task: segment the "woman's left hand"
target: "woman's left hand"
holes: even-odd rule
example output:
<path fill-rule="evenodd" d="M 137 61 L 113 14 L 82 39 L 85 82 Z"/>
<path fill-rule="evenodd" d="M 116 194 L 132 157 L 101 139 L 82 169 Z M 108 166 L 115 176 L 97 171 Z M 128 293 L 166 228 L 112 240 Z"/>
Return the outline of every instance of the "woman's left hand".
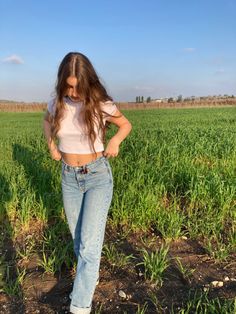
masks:
<path fill-rule="evenodd" d="M 104 156 L 108 158 L 111 157 L 115 157 L 117 156 L 119 152 L 119 148 L 120 142 L 115 139 L 116 138 L 111 138 L 107 145 L 107 146 L 103 154 Z"/>

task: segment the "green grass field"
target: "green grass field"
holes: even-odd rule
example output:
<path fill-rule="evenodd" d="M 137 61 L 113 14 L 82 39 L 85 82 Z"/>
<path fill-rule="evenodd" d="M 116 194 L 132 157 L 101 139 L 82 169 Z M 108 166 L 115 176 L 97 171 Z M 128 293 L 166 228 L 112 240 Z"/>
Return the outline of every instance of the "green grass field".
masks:
<path fill-rule="evenodd" d="M 236 250 L 236 108 L 206 108 L 202 109 L 180 109 L 123 111 L 133 124 L 132 134 L 121 144 L 119 157 L 110 160 L 113 171 L 114 181 L 114 194 L 108 222 L 114 229 L 122 226 L 123 230 L 135 232 L 152 230 L 168 243 L 184 236 L 201 242 L 211 258 L 217 261 L 226 261 Z M 4 243 L 8 237 L 14 243 L 26 234 L 31 235 L 16 247 L 17 258 L 28 259 L 36 250 L 42 257 L 38 264 L 47 272 L 53 274 L 61 269 L 63 265 L 69 269 L 74 266 L 73 250 L 63 209 L 60 182 L 60 163 L 50 159 L 42 132 L 42 113 L 0 113 L 0 192 L 1 196 L 0 211 L 1 231 L 0 243 Z M 2 291 L 14 294 L 13 287 L 8 285 Z M 116 131 L 112 126 L 108 133 L 108 138 Z M 187 311 L 178 313 L 192 313 Z M 3 263 L 5 258 L 1 257 Z"/>

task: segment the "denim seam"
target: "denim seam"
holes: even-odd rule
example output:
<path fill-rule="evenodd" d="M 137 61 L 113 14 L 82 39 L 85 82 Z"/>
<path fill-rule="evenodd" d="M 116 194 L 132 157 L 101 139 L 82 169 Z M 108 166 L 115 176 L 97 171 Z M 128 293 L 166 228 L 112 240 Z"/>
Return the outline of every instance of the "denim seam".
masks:
<path fill-rule="evenodd" d="M 110 183 L 113 183 L 113 178 L 111 170 L 110 165 L 107 159 L 103 160 L 103 161 L 106 167 L 108 175 L 109 175 Z"/>

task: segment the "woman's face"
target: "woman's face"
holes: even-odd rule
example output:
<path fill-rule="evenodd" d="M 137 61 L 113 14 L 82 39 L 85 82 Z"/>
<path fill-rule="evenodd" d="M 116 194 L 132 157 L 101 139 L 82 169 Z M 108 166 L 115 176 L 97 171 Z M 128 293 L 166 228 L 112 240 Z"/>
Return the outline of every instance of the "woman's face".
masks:
<path fill-rule="evenodd" d="M 78 83 L 78 79 L 74 76 L 69 76 L 66 81 L 67 85 L 66 95 L 73 101 L 79 101 L 81 100 L 78 94 L 77 89 Z"/>

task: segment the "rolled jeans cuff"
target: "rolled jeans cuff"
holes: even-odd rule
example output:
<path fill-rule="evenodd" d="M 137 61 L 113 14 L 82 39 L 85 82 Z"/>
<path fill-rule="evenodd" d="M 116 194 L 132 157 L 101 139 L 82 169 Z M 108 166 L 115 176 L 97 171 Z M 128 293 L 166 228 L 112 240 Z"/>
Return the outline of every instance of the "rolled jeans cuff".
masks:
<path fill-rule="evenodd" d="M 91 312 L 91 307 L 87 308 L 79 308 L 71 304 L 70 307 L 70 312 L 74 314 L 90 314 Z"/>

